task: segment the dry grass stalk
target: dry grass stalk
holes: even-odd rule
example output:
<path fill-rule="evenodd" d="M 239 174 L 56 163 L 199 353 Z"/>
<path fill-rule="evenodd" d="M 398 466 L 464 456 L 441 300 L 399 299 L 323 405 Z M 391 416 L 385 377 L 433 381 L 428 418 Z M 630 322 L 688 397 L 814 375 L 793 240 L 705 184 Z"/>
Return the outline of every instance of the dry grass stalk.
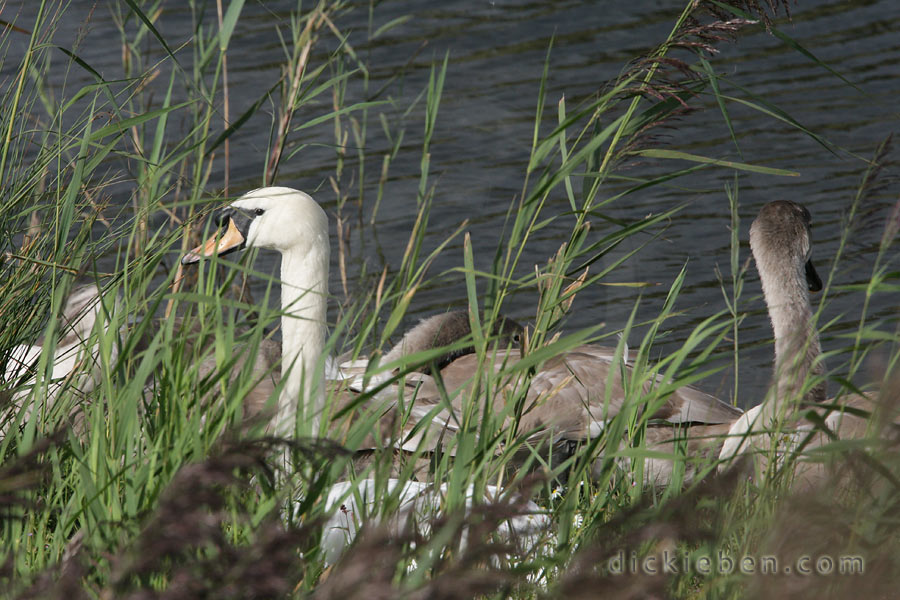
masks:
<path fill-rule="evenodd" d="M 294 112 L 294 105 L 298 97 L 303 76 L 307 66 L 310 51 L 315 40 L 313 35 L 322 25 L 325 14 L 319 6 L 307 18 L 306 24 L 300 38 L 302 45 L 299 53 L 294 60 L 293 70 L 289 72 L 286 68 L 281 80 L 287 82 L 288 91 L 283 100 L 277 125 L 274 145 L 271 151 L 266 168 L 266 185 L 273 185 L 283 153 Z"/>

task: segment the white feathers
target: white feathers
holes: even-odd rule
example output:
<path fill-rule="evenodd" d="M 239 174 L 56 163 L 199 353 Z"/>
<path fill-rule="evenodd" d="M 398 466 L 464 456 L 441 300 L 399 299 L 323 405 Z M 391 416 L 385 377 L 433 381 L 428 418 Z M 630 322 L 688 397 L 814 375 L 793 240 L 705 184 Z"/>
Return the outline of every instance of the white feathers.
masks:
<path fill-rule="evenodd" d="M 761 434 L 752 434 L 750 431 L 756 429 L 755 425 L 760 416 L 763 406 L 764 405 L 760 404 L 748 410 L 735 421 L 730 428 L 724 443 L 720 451 L 719 458 L 722 463 L 720 469 L 726 467 L 729 461 L 749 447 L 753 446 L 757 439 L 750 439 Z"/>
<path fill-rule="evenodd" d="M 409 526 L 415 526 L 419 534 L 427 538 L 432 534 L 432 525 L 443 512 L 448 488 L 446 483 L 439 486 L 420 482 L 389 479 L 383 491 L 385 497 L 395 496 L 398 509 L 386 518 L 372 512 L 386 503 L 378 501 L 378 492 L 374 479 L 365 479 L 356 482 L 339 482 L 330 489 L 327 500 L 329 518 L 324 527 L 322 541 L 322 547 L 327 563 L 333 564 L 355 539 L 363 523 L 387 525 L 393 533 L 400 534 Z M 495 532 L 504 543 L 513 543 L 523 547 L 532 547 L 540 541 L 540 533 L 548 528 L 551 519 L 532 501 L 522 502 L 515 503 L 521 507 L 513 517 L 502 522 Z M 500 498 L 501 492 L 496 486 L 487 485 L 479 504 L 489 504 Z M 475 503 L 474 486 L 470 485 L 466 489 L 465 509 L 468 514 Z M 467 545 L 468 531 L 463 531 L 462 546 Z"/>
<path fill-rule="evenodd" d="M 119 355 L 116 343 L 110 346 L 108 355 L 102 358 L 99 338 L 102 334 L 101 329 L 96 331 L 93 343 L 88 344 L 96 328 L 108 328 L 111 314 L 119 304 L 119 299 L 105 308 L 101 299 L 102 292 L 95 284 L 88 284 L 75 287 L 65 301 L 61 314 L 61 322 L 56 332 L 61 338 L 52 347 L 53 356 L 47 359 L 50 367 L 49 372 L 33 373 L 12 395 L 13 405 L 26 412 L 17 420 L 21 423 L 28 418 L 41 403 L 47 411 L 54 407 L 61 391 L 66 385 L 83 395 L 92 391 L 100 379 L 104 361 L 114 363 Z M 12 350 L 4 370 L 4 381 L 10 382 L 39 367 L 42 353 L 51 348 L 45 344 L 34 345 L 20 344 Z"/>

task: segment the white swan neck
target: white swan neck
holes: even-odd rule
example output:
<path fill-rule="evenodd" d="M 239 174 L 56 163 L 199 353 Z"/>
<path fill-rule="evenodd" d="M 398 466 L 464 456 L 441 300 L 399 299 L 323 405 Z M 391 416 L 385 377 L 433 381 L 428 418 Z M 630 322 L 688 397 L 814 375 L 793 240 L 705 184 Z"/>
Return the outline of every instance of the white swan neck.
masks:
<path fill-rule="evenodd" d="M 324 406 L 325 397 L 323 365 L 322 357 L 325 345 L 328 284 L 329 246 L 327 237 L 321 243 L 311 244 L 312 248 L 302 252 L 286 251 L 282 253 L 281 275 L 282 283 L 282 363 L 283 385 L 278 404 L 278 413 L 276 417 L 276 435 L 293 436 L 298 420 L 297 416 L 298 406 L 303 408 L 299 426 L 300 432 L 305 435 L 316 435 Z"/>

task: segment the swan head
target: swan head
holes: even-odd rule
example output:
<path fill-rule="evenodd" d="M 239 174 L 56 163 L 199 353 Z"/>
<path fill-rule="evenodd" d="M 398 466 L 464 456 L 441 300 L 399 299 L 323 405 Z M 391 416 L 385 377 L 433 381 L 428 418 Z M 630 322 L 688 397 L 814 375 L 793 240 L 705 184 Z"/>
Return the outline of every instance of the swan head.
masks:
<path fill-rule="evenodd" d="M 182 257 L 182 264 L 194 263 L 207 256 L 228 254 L 249 247 L 273 249 L 283 253 L 292 252 L 306 253 L 318 248 L 328 248 L 328 223 L 326 214 L 315 200 L 302 191 L 284 187 L 265 187 L 248 192 L 216 214 L 217 233 L 204 243 Z"/>
<path fill-rule="evenodd" d="M 765 204 L 751 226 L 750 233 L 750 245 L 760 273 L 783 273 L 788 264 L 791 268 L 791 272 L 785 274 L 790 280 L 805 281 L 810 292 L 822 290 L 822 282 L 811 261 L 811 249 L 810 232 L 811 216 L 808 210 L 800 204 L 786 200 L 778 200 Z"/>

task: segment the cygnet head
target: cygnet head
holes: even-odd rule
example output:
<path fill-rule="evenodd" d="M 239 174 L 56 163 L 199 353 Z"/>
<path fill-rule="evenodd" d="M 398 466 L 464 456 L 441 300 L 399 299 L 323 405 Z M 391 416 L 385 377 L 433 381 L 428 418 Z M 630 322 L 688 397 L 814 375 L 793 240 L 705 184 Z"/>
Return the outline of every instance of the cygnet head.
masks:
<path fill-rule="evenodd" d="M 788 200 L 779 200 L 768 203 L 763 207 L 751 226 L 750 233 L 750 245 L 765 288 L 767 279 L 778 279 L 771 282 L 782 289 L 790 289 L 790 283 L 805 280 L 810 291 L 819 291 L 822 287 L 822 283 L 810 259 L 811 255 L 810 229 L 811 217 L 809 211 L 803 206 Z"/>
<path fill-rule="evenodd" d="M 183 264 L 195 263 L 203 256 L 223 255 L 249 247 L 268 248 L 284 253 L 297 253 L 304 254 L 315 248 L 328 248 L 328 225 L 327 216 L 317 202 L 304 192 L 287 187 L 265 187 L 248 192 L 219 212 L 215 218 L 219 231 L 204 244 L 185 255 L 182 260 Z"/>
<path fill-rule="evenodd" d="M 472 334 L 468 310 L 455 310 L 424 319 L 408 333 L 419 332 L 428 343 L 419 343 L 420 349 L 429 349 L 435 347 L 448 346 Z M 514 320 L 503 315 L 498 315 L 489 334 L 497 339 L 498 345 L 503 348 L 512 347 L 520 349 L 524 327 Z M 460 355 L 475 352 L 474 347 L 469 347 L 461 350 Z"/>
<path fill-rule="evenodd" d="M 468 311 L 464 310 L 457 310 L 436 315 L 422 320 L 405 334 L 399 343 L 385 355 L 383 362 L 388 363 L 416 353 L 452 345 L 472 335 Z M 493 323 L 490 336 L 495 338 L 499 347 L 520 349 L 524 330 L 522 326 L 511 318 L 500 315 Z M 434 366 L 440 369 L 462 356 L 475 353 L 475 347 L 470 345 L 449 351 L 434 361 Z M 430 366 L 424 365 L 421 370 L 426 370 Z"/>

